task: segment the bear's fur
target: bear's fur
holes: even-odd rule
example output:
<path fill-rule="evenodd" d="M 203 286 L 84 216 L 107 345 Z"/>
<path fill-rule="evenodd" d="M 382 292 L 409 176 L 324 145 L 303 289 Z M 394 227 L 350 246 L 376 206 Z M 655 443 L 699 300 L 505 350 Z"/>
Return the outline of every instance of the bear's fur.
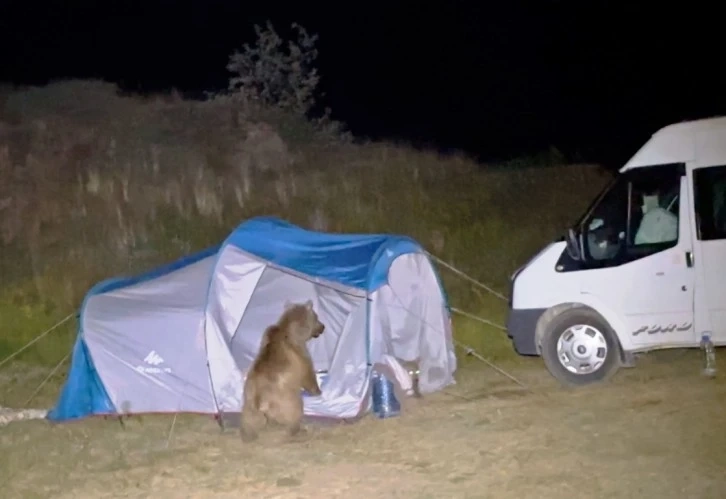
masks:
<path fill-rule="evenodd" d="M 309 393 L 316 396 L 321 394 L 310 355 L 306 345 L 307 341 L 321 335 L 325 328 L 314 311 L 312 300 L 302 304 L 285 303 L 284 311 L 277 323 L 268 327 L 262 337 L 260 350 L 247 375 L 245 383 L 240 432 L 243 441 L 248 442 L 254 440 L 267 421 L 271 420 L 286 427 L 290 436 L 294 436 L 300 431 L 303 414 L 302 388 Z"/>

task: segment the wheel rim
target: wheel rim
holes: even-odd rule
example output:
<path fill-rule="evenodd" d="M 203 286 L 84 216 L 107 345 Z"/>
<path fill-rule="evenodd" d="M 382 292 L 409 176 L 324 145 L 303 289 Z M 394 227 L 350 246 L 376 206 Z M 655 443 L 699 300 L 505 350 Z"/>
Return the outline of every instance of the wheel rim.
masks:
<path fill-rule="evenodd" d="M 600 330 L 590 325 L 577 325 L 567 328 L 560 336 L 557 343 L 557 353 L 560 364 L 570 372 L 580 375 L 591 374 L 601 368 L 607 358 L 608 348 L 605 337 Z"/>

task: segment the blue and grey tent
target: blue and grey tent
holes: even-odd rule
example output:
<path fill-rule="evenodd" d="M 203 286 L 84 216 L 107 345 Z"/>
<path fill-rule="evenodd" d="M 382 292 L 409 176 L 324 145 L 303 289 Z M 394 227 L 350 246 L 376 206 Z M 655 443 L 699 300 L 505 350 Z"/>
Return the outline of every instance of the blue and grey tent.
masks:
<path fill-rule="evenodd" d="M 326 325 L 325 333 L 307 344 L 317 370 L 329 372 L 320 397 L 305 397 L 305 413 L 313 417 L 354 418 L 368 411 L 371 366 L 386 356 L 419 363 L 419 390 L 424 393 L 436 391 L 452 383 L 456 364 L 447 301 L 438 276 L 423 248 L 412 239 L 403 236 L 334 234 L 308 231 L 276 218 L 260 217 L 244 222 L 220 245 L 139 276 L 102 281 L 89 291 L 80 309 L 78 334 L 68 375 L 56 406 L 48 413 L 49 420 L 62 421 L 96 415 L 191 412 L 215 415 L 240 412 L 244 377 L 258 351 L 263 330 L 278 319 L 286 302 L 312 301 L 321 321 Z"/>

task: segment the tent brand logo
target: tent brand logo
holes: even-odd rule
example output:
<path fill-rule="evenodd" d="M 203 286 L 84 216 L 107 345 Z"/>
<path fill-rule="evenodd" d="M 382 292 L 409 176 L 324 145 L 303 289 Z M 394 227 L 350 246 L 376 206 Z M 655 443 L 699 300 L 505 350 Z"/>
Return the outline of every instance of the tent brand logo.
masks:
<path fill-rule="evenodd" d="M 158 354 L 153 350 L 143 359 L 145 363 L 153 367 L 141 366 L 143 365 L 136 366 L 136 371 L 140 373 L 149 374 L 171 373 L 172 372 L 171 368 L 165 367 L 161 368 L 157 366 L 164 363 L 164 359 Z"/>
<path fill-rule="evenodd" d="M 156 352 L 152 350 L 144 359 L 146 363 L 151 365 L 156 366 L 164 362 L 163 358 L 160 357 Z"/>

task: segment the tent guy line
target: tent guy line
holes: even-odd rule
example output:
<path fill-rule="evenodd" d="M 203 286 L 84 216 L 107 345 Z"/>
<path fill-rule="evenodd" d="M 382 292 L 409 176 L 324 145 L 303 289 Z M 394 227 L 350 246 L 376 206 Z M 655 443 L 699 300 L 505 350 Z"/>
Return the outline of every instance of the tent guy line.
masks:
<path fill-rule="evenodd" d="M 526 390 L 532 392 L 530 388 L 518 379 L 484 357 L 471 347 L 455 339 L 454 343 L 462 349 L 468 355 L 473 356 Z M 27 344 L 7 358 L 0 362 L 0 366 L 16 356 L 27 348 L 71 318 L 76 313 L 72 313 Z M 58 370 L 70 357 L 70 351 L 55 367 L 38 386 L 25 403 L 26 407 Z M 502 326 L 482 318 L 473 314 L 468 313 L 459 309 L 452 307 L 452 311 L 500 329 L 505 330 Z M 166 446 L 168 447 L 170 441 L 177 415 L 175 412 L 174 417 L 167 440 Z"/>
<path fill-rule="evenodd" d="M 41 339 L 60 326 L 72 318 L 77 312 L 72 312 L 67 316 L 51 327 L 37 336 L 32 340 L 22 347 L 1 361 L 0 362 L 0 367 L 1 367 Z"/>
<path fill-rule="evenodd" d="M 31 346 L 50 333 L 78 314 L 78 310 L 69 314 L 58 322 L 37 336 L 19 349 L 0 361 L 0 367 L 1 367 Z M 506 300 L 504 296 L 487 286 L 473 278 L 432 254 L 427 252 L 428 256 L 453 271 L 457 274 L 478 285 L 501 299 Z M 450 307 L 451 311 L 458 314 L 483 323 L 506 332 L 506 327 L 471 313 L 462 310 L 455 307 Z M 470 349 L 470 347 L 460 344 L 465 349 Z M 61 361 L 61 363 L 67 359 L 68 356 Z"/>
<path fill-rule="evenodd" d="M 522 382 L 515 377 L 493 363 L 484 357 L 475 350 L 469 346 L 460 342 L 454 338 L 454 343 L 461 348 L 462 348 L 467 355 L 471 355 L 483 362 L 491 368 L 498 372 L 512 381 L 524 389 L 532 393 L 536 393 L 530 388 Z"/>
<path fill-rule="evenodd" d="M 483 289 L 504 301 L 508 301 L 506 297 L 492 288 L 475 279 L 464 272 L 456 268 L 452 265 L 443 260 L 430 252 L 426 251 L 427 256 L 456 274 L 460 277 L 465 279 L 477 285 Z"/>
<path fill-rule="evenodd" d="M 508 330 L 504 326 L 488 320 L 478 316 L 462 310 L 455 307 L 451 307 L 451 311 L 459 314 L 463 316 L 471 319 L 476 320 L 485 324 L 506 332 Z"/>
<path fill-rule="evenodd" d="M 77 314 L 77 312 L 73 312 L 51 327 L 37 336 L 25 345 L 13 353 L 8 356 L 0 362 L 0 367 L 11 360 L 31 346 L 51 332 L 66 322 L 75 315 Z M 506 327 L 471 313 L 462 310 L 455 307 L 451 307 L 451 311 L 465 317 L 473 319 L 503 331 L 506 331 Z"/>
<path fill-rule="evenodd" d="M 512 375 L 500 368 L 477 352 L 471 347 L 453 338 L 452 339 L 453 343 L 461 348 L 462 348 L 467 355 L 471 355 L 483 362 L 496 371 L 526 390 L 534 393 L 529 387 Z M 495 323 L 469 313 L 460 310 L 450 306 L 451 311 L 464 315 L 465 317 L 473 319 L 502 330 L 506 332 L 507 329 Z M 426 320 L 403 305 L 403 302 L 394 291 L 394 296 L 401 304 L 403 309 L 412 316 L 421 321 L 425 321 Z M 430 324 L 429 324 L 431 327 L 436 327 Z"/>
<path fill-rule="evenodd" d="M 65 356 L 54 368 L 38 386 L 36 389 L 26 401 L 24 406 L 27 406 L 40 391 L 42 388 L 51 378 L 66 361 L 70 358 L 71 352 L 69 351 Z"/>

